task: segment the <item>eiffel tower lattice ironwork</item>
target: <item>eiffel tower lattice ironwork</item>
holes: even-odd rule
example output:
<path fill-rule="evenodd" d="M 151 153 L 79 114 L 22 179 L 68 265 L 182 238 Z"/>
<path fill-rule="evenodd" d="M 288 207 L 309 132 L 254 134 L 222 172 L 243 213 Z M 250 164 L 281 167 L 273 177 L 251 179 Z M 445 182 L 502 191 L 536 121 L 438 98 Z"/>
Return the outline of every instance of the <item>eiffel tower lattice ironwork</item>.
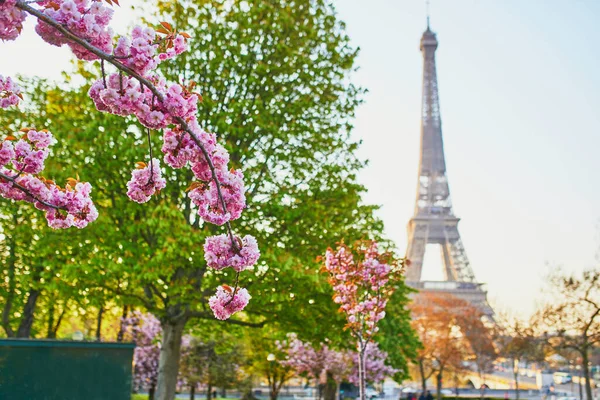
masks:
<path fill-rule="evenodd" d="M 480 283 L 477 283 L 458 230 L 459 219 L 454 214 L 451 201 L 447 175 L 443 144 L 440 113 L 439 92 L 436 70 L 435 53 L 438 46 L 436 35 L 430 29 L 428 20 L 428 26 L 421 39 L 420 46 L 424 61 L 423 72 L 422 95 L 421 149 L 416 200 L 414 215 L 408 223 L 408 242 L 407 257 L 410 261 L 406 274 L 406 283 L 422 292 L 437 292 L 448 293 L 468 301 L 482 308 L 490 316 L 494 313 L 487 302 L 487 294 Z M 427 244 L 440 244 L 443 265 L 444 281 L 434 282 L 422 280 L 422 269 Z"/>

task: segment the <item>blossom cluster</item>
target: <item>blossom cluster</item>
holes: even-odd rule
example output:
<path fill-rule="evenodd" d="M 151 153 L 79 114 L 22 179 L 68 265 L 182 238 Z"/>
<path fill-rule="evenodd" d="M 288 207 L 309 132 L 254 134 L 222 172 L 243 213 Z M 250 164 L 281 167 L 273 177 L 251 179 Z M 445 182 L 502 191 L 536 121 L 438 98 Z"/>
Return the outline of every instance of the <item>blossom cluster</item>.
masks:
<path fill-rule="evenodd" d="M 244 181 L 241 171 L 228 169 L 229 155 L 226 149 L 216 142 L 216 136 L 205 132 L 194 122 L 189 125 L 206 151 L 206 155 L 202 150 L 192 139 L 188 133 L 179 129 L 167 129 L 163 136 L 163 145 L 162 150 L 165 155 L 164 159 L 167 164 L 174 168 L 181 168 L 189 164 L 194 175 L 198 180 L 189 187 L 189 197 L 196 206 L 199 214 L 202 219 L 212 224 L 221 225 L 239 218 L 246 205 Z M 219 183 L 219 188 L 213 176 L 213 171 Z"/>
<path fill-rule="evenodd" d="M 254 265 L 257 261 L 260 255 L 257 243 L 254 237 L 247 235 L 242 239 L 235 237 L 237 251 L 235 251 L 229 235 L 223 234 L 215 236 L 208 237 L 204 245 L 205 259 L 209 267 L 219 270 L 228 267 L 232 267 L 235 271 L 240 272 Z"/>
<path fill-rule="evenodd" d="M 17 83 L 10 77 L 5 78 L 0 74 L 0 109 L 10 107 L 18 104 L 21 97 L 21 89 Z"/>
<path fill-rule="evenodd" d="M 6 0 L 2 3 L 0 3 L 0 40 L 8 41 L 9 40 L 15 40 L 19 35 L 23 27 L 23 22 L 26 18 L 27 14 L 16 7 L 16 0 Z"/>
<path fill-rule="evenodd" d="M 105 53 L 111 53 L 113 48 L 113 32 L 109 25 L 114 11 L 102 2 L 93 0 L 55 0 L 40 2 L 45 5 L 44 14 L 67 28 L 72 33 Z M 97 55 L 77 43 L 70 40 L 54 27 L 39 19 L 35 31 L 47 42 L 56 46 L 67 44 L 78 58 L 88 61 L 98 59 Z"/>
<path fill-rule="evenodd" d="M 378 331 L 377 323 L 385 316 L 385 308 L 387 301 L 393 290 L 388 284 L 390 279 L 399 272 L 394 261 L 389 260 L 387 254 L 379 254 L 376 242 L 364 242 L 359 244 L 355 250 L 359 259 L 355 259 L 352 249 L 345 245 L 340 245 L 336 251 L 328 249 L 326 253 L 324 269 L 329 273 L 329 279 L 334 291 L 333 300 L 340 305 L 340 310 L 346 314 L 348 328 L 361 339 L 368 339 Z"/>
<path fill-rule="evenodd" d="M 0 195 L 5 198 L 33 203 L 35 207 L 46 212 L 45 216 L 49 226 L 56 229 L 74 226 L 82 229 L 97 218 L 98 212 L 90 197 L 91 185 L 70 178 L 65 187 L 61 188 L 52 181 L 37 175 L 44 169 L 44 162 L 49 152 L 49 146 L 55 142 L 51 133 L 47 131 L 38 131 L 26 128 L 21 138 L 10 135 L 0 143 Z"/>
<path fill-rule="evenodd" d="M 148 201 L 154 193 L 166 187 L 166 181 L 162 176 L 160 168 L 160 163 L 158 159 L 153 158 L 150 164 L 138 163 L 138 169 L 132 170 L 132 178 L 127 184 L 128 189 L 127 194 L 129 198 L 138 203 L 144 203 Z"/>
<path fill-rule="evenodd" d="M 143 28 L 137 25 L 133 30 L 130 38 L 126 36 L 120 37 L 114 51 L 114 55 L 123 60 L 124 64 L 142 75 L 146 75 L 150 71 L 156 68 L 160 61 L 164 61 L 182 53 L 187 49 L 187 44 L 183 35 L 181 34 L 176 35 L 171 46 L 164 52 L 159 52 L 159 46 L 157 42 L 157 32 L 153 29 L 149 27 Z"/>
<path fill-rule="evenodd" d="M 140 84 L 136 79 L 117 73 L 113 73 L 96 81 L 89 90 L 89 94 L 98 110 L 122 116 L 135 115 L 144 126 L 151 129 L 163 129 L 173 122 L 175 117 L 187 118 L 196 113 L 198 97 L 183 89 L 182 85 L 174 84 L 168 87 L 166 81 L 155 76 L 147 77 L 164 96 L 165 102 L 161 103 L 150 89 Z"/>
<path fill-rule="evenodd" d="M 209 305 L 214 314 L 217 319 L 222 320 L 228 319 L 233 314 L 244 309 L 248 303 L 251 297 L 246 288 L 238 288 L 235 292 L 229 287 L 224 285 L 217 288 L 216 294 L 209 299 Z"/>

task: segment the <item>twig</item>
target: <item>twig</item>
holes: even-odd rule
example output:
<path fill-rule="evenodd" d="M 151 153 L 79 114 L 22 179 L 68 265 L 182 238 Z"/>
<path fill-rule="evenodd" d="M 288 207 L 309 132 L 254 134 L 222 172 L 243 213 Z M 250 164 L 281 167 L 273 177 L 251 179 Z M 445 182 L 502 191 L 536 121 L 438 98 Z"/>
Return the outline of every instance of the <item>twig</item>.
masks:
<path fill-rule="evenodd" d="M 227 301 L 224 305 L 225 306 L 229 305 L 234 299 L 239 287 L 238 284 L 239 284 L 239 280 L 240 272 L 238 271 L 236 275 L 235 283 L 233 292 L 231 296 L 231 299 Z"/>

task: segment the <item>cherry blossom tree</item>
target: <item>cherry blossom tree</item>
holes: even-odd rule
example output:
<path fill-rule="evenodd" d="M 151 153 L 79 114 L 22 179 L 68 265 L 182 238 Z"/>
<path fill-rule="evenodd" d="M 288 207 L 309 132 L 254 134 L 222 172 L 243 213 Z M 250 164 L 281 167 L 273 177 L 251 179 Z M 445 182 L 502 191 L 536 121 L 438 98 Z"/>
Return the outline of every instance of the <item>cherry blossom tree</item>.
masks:
<path fill-rule="evenodd" d="M 381 350 L 375 342 L 369 342 L 366 347 L 365 351 L 364 360 L 365 381 L 368 383 L 376 383 L 384 381 L 385 379 L 394 375 L 397 371 L 397 370 L 385 364 L 388 357 L 387 353 Z M 348 377 L 348 380 L 355 385 L 359 385 L 359 358 L 357 353 L 352 353 L 353 363 L 353 367 Z"/>
<path fill-rule="evenodd" d="M 336 303 L 341 304 L 339 310 L 345 314 L 347 320 L 346 329 L 349 329 L 357 341 L 358 381 L 361 400 L 366 400 L 365 391 L 367 378 L 365 361 L 368 345 L 378 330 L 377 323 L 385 317 L 385 307 L 394 290 L 394 282 L 401 280 L 403 261 L 398 261 L 389 253 L 380 253 L 376 241 L 359 241 L 352 248 L 342 243 L 338 246 L 336 250 L 328 249 L 325 256 L 324 270 L 329 274 L 329 281 L 333 288 L 334 293 L 333 298 Z"/>
<path fill-rule="evenodd" d="M 318 399 L 322 398 L 322 390 L 321 381 L 324 379 L 327 372 L 331 367 L 331 363 L 335 362 L 338 352 L 332 350 L 325 344 L 321 343 L 319 348 L 315 349 L 310 343 L 299 340 L 295 333 L 288 333 L 286 341 L 278 342 L 278 347 L 285 352 L 285 359 L 279 362 L 283 365 L 291 367 L 296 374 L 305 375 L 313 379 L 318 389 Z"/>
<path fill-rule="evenodd" d="M 125 339 L 132 341 L 136 344 L 134 352 L 134 380 L 133 384 L 135 392 L 145 388 L 149 390 L 149 398 L 153 399 L 157 383 L 160 352 L 160 338 L 162 331 L 160 321 L 151 314 L 143 314 L 138 311 L 134 311 L 129 317 L 123 318 L 122 325 Z"/>

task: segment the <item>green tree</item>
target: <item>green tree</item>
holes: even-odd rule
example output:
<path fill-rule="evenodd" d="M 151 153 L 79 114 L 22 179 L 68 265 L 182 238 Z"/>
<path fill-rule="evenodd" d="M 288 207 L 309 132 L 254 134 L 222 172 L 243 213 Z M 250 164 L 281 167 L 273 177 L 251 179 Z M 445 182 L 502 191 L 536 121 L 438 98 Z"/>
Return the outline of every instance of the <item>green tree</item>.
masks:
<path fill-rule="evenodd" d="M 377 339 L 382 350 L 388 353 L 388 364 L 399 371 L 392 378 L 399 383 L 410 377 L 409 368 L 409 362 L 416 362 L 421 344 L 417 335 L 411 326 L 411 316 L 408 307 L 411 301 L 409 295 L 415 291 L 405 285 L 404 282 L 399 282 L 386 308 L 386 316 L 380 323 L 379 327 L 381 332 Z"/>

